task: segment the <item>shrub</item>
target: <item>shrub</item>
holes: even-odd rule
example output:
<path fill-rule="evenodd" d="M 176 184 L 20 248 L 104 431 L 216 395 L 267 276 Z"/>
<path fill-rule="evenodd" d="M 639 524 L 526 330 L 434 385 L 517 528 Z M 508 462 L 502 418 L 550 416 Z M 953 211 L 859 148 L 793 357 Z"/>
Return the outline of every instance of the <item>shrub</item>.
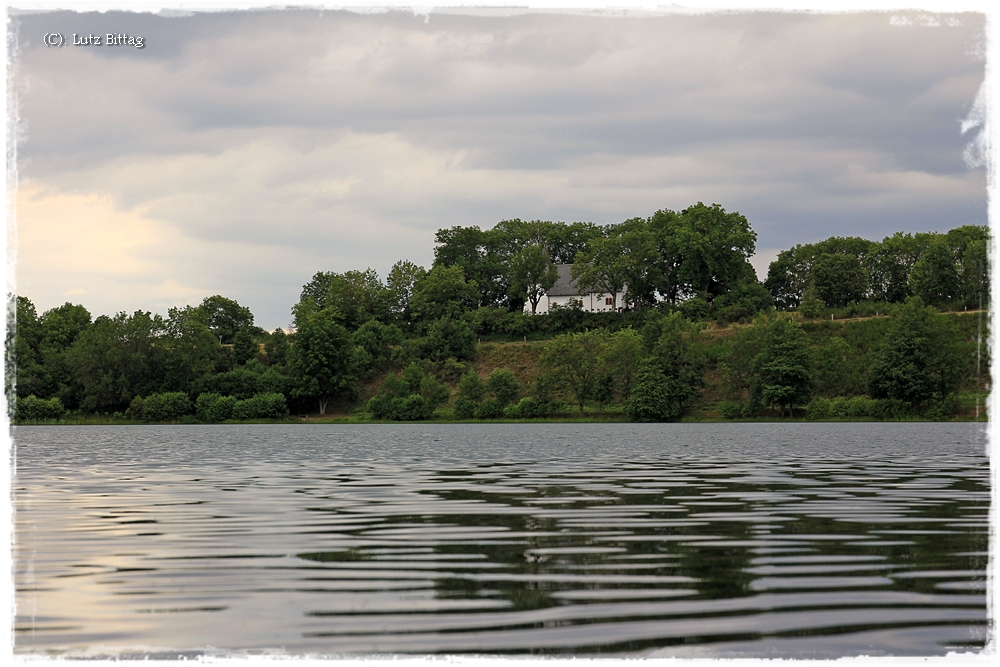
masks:
<path fill-rule="evenodd" d="M 450 390 L 445 384 L 438 382 L 434 375 L 430 374 L 426 374 L 419 383 L 419 393 L 430 407 L 431 413 L 439 406 L 447 402 L 450 397 Z"/>
<path fill-rule="evenodd" d="M 186 393 L 180 392 L 167 392 L 165 393 L 155 393 L 143 398 L 138 396 L 134 398 L 126 412 L 126 417 L 148 422 L 174 421 L 191 412 L 192 404 Z"/>
<path fill-rule="evenodd" d="M 460 396 L 454 401 L 454 414 L 457 419 L 467 420 L 475 418 L 475 413 L 478 405 Z"/>
<path fill-rule="evenodd" d="M 491 398 L 486 400 L 475 410 L 475 417 L 478 419 L 498 419 L 503 417 L 504 413 L 504 406 L 499 399 Z"/>
<path fill-rule="evenodd" d="M 805 408 L 807 419 L 813 420 L 826 419 L 830 417 L 831 413 L 831 400 L 815 396 Z"/>
<path fill-rule="evenodd" d="M 232 406 L 232 418 L 240 420 L 263 419 L 276 419 L 286 416 L 288 411 L 285 395 L 278 393 L 262 393 L 247 399 L 235 402 Z"/>
<path fill-rule="evenodd" d="M 205 422 L 221 422 L 231 418 L 242 421 L 256 419 L 279 419 L 289 414 L 285 396 L 281 393 L 270 392 L 257 394 L 244 400 L 240 400 L 232 396 L 222 396 L 216 393 L 204 393 L 199 395 L 195 403 L 195 409 L 198 419 Z"/>
<path fill-rule="evenodd" d="M 208 422 L 221 422 L 233 418 L 234 409 L 238 399 L 232 396 L 222 396 L 217 393 L 203 393 L 198 396 L 195 403 L 195 409 L 196 415 L 201 421 Z"/>
<path fill-rule="evenodd" d="M 428 329 L 425 344 L 428 358 L 438 361 L 444 361 L 450 357 L 459 360 L 470 360 L 474 358 L 476 353 L 476 337 L 472 330 L 466 322 L 461 320 L 454 320 L 449 317 L 445 317 L 431 323 Z"/>
<path fill-rule="evenodd" d="M 15 413 L 17 421 L 34 421 L 58 419 L 65 414 L 65 409 L 61 401 L 57 396 L 49 399 L 40 399 L 33 395 L 27 397 L 16 399 L 16 411 Z"/>
<path fill-rule="evenodd" d="M 504 368 L 493 371 L 489 377 L 486 385 L 503 407 L 517 400 L 520 393 L 520 386 L 512 372 L 508 369 Z"/>
<path fill-rule="evenodd" d="M 485 393 L 486 388 L 480 377 L 474 370 L 471 370 L 460 379 L 458 386 L 458 396 L 474 404 L 478 404 L 482 399 Z"/>
<path fill-rule="evenodd" d="M 413 421 L 429 419 L 433 414 L 434 409 L 421 394 L 413 394 L 403 397 L 381 394 L 370 399 L 365 408 L 375 419 L 387 419 L 395 421 Z"/>
<path fill-rule="evenodd" d="M 515 419 L 528 419 L 545 417 L 552 412 L 552 406 L 550 403 L 541 401 L 533 397 L 526 397 L 521 399 L 518 403 L 507 406 L 504 412 L 505 416 Z"/>
<path fill-rule="evenodd" d="M 739 402 L 724 401 L 717 404 L 717 409 L 721 416 L 726 419 L 736 419 L 742 417 L 741 406 Z"/>

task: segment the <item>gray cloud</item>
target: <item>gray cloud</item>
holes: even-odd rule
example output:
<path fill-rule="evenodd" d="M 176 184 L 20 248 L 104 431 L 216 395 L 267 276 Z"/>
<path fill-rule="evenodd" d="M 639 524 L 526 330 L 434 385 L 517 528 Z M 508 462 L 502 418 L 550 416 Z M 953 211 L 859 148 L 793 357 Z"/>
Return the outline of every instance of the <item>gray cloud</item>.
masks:
<path fill-rule="evenodd" d="M 987 221 L 985 174 L 970 170 L 962 155 L 975 132 L 960 132 L 984 78 L 982 15 L 940 15 L 937 28 L 879 13 L 833 15 L 760 13 L 618 18 L 531 13 L 504 17 L 434 14 L 428 20 L 403 11 L 372 15 L 298 10 L 215 13 L 178 17 L 123 13 L 44 13 L 17 16 L 19 107 L 26 139 L 19 147 L 19 176 L 41 196 L 102 194 L 117 208 L 164 224 L 178 239 L 155 248 L 159 270 L 151 284 L 170 279 L 193 289 L 173 292 L 183 301 L 199 290 L 225 293 L 252 307 L 266 327 L 286 323 L 288 309 L 313 271 L 373 267 L 384 273 L 397 258 L 429 263 L 435 229 L 459 224 L 488 226 L 507 217 L 612 222 L 704 200 L 743 212 L 759 232 L 759 249 L 782 248 L 836 234 L 880 238 L 897 230 L 919 231 Z M 40 36 L 55 29 L 67 34 L 122 32 L 146 37 L 147 47 L 43 47 Z M 30 297 L 46 308 L 65 300 L 52 284 Z M 123 286 L 114 295 L 140 304 L 142 292 Z M 116 306 L 91 294 L 79 299 L 110 312 Z M 34 267 L 26 258 L 17 269 L 29 285 Z M 221 247 L 253 260 L 220 259 Z"/>

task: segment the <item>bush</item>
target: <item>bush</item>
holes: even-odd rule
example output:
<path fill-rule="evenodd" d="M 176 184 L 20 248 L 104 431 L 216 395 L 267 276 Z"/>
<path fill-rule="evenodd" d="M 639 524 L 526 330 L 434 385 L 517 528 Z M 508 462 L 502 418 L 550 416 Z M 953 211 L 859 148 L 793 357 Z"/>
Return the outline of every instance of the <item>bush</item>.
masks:
<path fill-rule="evenodd" d="M 518 399 L 520 392 L 520 386 L 512 372 L 508 369 L 504 368 L 493 371 L 486 382 L 487 387 L 504 407 Z"/>
<path fill-rule="evenodd" d="M 813 420 L 828 419 L 831 415 L 831 400 L 815 396 L 805 408 L 807 419 Z"/>
<path fill-rule="evenodd" d="M 454 401 L 454 412 L 455 418 L 464 420 L 473 419 L 478 405 L 460 396 Z"/>
<path fill-rule="evenodd" d="M 33 395 L 16 399 L 15 419 L 20 422 L 59 419 L 65 414 L 65 409 L 61 401 L 58 397 L 47 399 L 40 399 Z"/>
<path fill-rule="evenodd" d="M 475 418 L 483 420 L 490 419 L 498 419 L 504 417 L 504 405 L 499 399 L 491 398 L 484 401 L 475 411 Z"/>
<path fill-rule="evenodd" d="M 726 419 L 736 419 L 742 417 L 740 402 L 723 401 L 717 405 L 717 409 L 721 416 Z"/>
<path fill-rule="evenodd" d="M 529 419 L 545 417 L 553 412 L 553 407 L 550 403 L 541 401 L 533 397 L 526 397 L 521 399 L 518 403 L 507 406 L 504 412 L 505 416 L 514 419 Z"/>
<path fill-rule="evenodd" d="M 232 408 L 232 418 L 244 421 L 254 419 L 279 419 L 289 414 L 285 396 L 279 393 L 262 393 L 241 401 L 236 401 Z"/>
<path fill-rule="evenodd" d="M 125 414 L 127 418 L 150 422 L 174 421 L 192 412 L 192 404 L 187 394 L 182 392 L 167 392 L 163 393 L 150 394 L 146 399 L 138 396 L 134 398 Z"/>
<path fill-rule="evenodd" d="M 839 397 L 832 399 L 816 397 L 806 406 L 806 417 L 811 420 L 818 420 L 836 418 L 853 418 L 898 419 L 913 415 L 912 409 L 906 401 L 891 399 L 875 399 L 865 396 L 854 396 L 852 397 Z"/>
<path fill-rule="evenodd" d="M 255 419 L 279 419 L 289 414 L 285 396 L 280 393 L 261 393 L 244 400 L 240 400 L 232 396 L 222 396 L 216 393 L 203 393 L 198 396 L 195 403 L 195 411 L 198 419 L 204 422 L 220 422 L 230 419 L 245 421 Z"/>
<path fill-rule="evenodd" d="M 381 394 L 370 399 L 366 406 L 366 410 L 376 419 L 386 419 L 396 421 L 414 421 L 431 419 L 434 409 L 421 394 L 412 394 L 406 397 L 392 396 Z"/>
<path fill-rule="evenodd" d="M 214 393 L 203 393 L 198 396 L 195 403 L 195 409 L 196 415 L 202 422 L 221 422 L 233 418 L 234 409 L 238 399 L 232 396 L 224 396 Z"/>
<path fill-rule="evenodd" d="M 680 304 L 680 311 L 685 319 L 694 322 L 705 320 L 710 312 L 710 305 L 704 298 L 696 297 L 687 300 Z"/>
<path fill-rule="evenodd" d="M 476 337 L 472 330 L 466 322 L 461 320 L 454 320 L 449 317 L 445 317 L 431 323 L 428 329 L 425 344 L 427 355 L 430 359 L 437 361 L 444 361 L 450 357 L 459 360 L 470 360 L 474 358 L 476 353 Z"/>
<path fill-rule="evenodd" d="M 681 383 L 677 378 L 669 377 L 654 367 L 648 366 L 640 372 L 631 396 L 625 404 L 625 410 L 631 420 L 641 422 L 654 422 L 675 421 L 681 417 L 681 401 L 684 395 L 680 388 Z"/>

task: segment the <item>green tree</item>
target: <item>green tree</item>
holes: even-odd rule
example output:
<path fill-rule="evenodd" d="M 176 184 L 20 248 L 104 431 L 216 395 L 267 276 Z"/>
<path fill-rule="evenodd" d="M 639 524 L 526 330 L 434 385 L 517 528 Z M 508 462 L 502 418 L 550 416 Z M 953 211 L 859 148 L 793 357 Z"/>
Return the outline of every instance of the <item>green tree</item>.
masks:
<path fill-rule="evenodd" d="M 286 363 L 289 348 L 288 337 L 281 327 L 277 327 L 270 335 L 265 343 L 265 353 L 269 364 L 276 366 L 281 366 Z"/>
<path fill-rule="evenodd" d="M 933 397 L 942 398 L 957 388 L 961 375 L 961 362 L 958 358 L 957 336 L 931 308 L 926 308 L 919 297 L 911 297 L 897 315 L 877 352 L 872 357 L 869 369 L 869 389 L 872 397 L 902 400 L 918 407 Z"/>
<path fill-rule="evenodd" d="M 449 317 L 457 320 L 465 311 L 476 307 L 479 300 L 479 293 L 474 282 L 466 282 L 464 272 L 461 266 L 446 267 L 438 265 L 416 282 L 411 300 L 411 310 L 415 318 L 426 321 Z"/>
<path fill-rule="evenodd" d="M 603 364 L 603 357 L 607 342 L 607 334 L 602 331 L 588 331 L 581 333 L 565 334 L 554 339 L 546 345 L 540 358 L 540 365 L 549 371 L 558 383 L 572 394 L 583 416 L 585 402 L 590 399 L 599 373 Z"/>
<path fill-rule="evenodd" d="M 673 421 L 682 416 L 685 404 L 696 397 L 703 382 L 705 358 L 697 349 L 698 329 L 696 325 L 686 321 L 678 311 L 662 318 L 656 325 L 657 340 L 652 346 L 652 356 L 641 364 L 631 396 L 625 403 L 625 411 L 633 421 Z"/>
<path fill-rule="evenodd" d="M 201 377 L 211 374 L 215 369 L 221 351 L 221 347 L 215 335 L 209 327 L 207 314 L 204 309 L 189 306 L 182 308 L 170 308 L 161 334 L 156 344 L 164 349 L 164 367 L 165 375 L 163 387 L 175 391 L 188 391 L 192 382 Z"/>
<path fill-rule="evenodd" d="M 253 327 L 254 317 L 250 309 L 242 306 L 234 300 L 218 295 L 205 298 L 199 306 L 205 313 L 208 326 L 222 345 L 231 345 L 236 335 L 240 330 Z"/>
<path fill-rule="evenodd" d="M 631 396 L 632 389 L 641 363 L 647 355 L 644 348 L 642 336 L 632 328 L 626 328 L 611 334 L 606 348 L 604 357 L 610 376 L 615 379 L 622 397 L 626 400 Z"/>
<path fill-rule="evenodd" d="M 474 403 L 480 402 L 483 398 L 486 391 L 486 387 L 479 375 L 474 370 L 470 370 L 469 372 L 463 375 L 458 385 L 458 396 Z"/>
<path fill-rule="evenodd" d="M 815 259 L 812 266 L 811 283 L 815 290 L 816 296 L 831 307 L 840 307 L 863 300 L 868 281 L 860 261 L 857 256 L 846 254 L 823 254 Z"/>
<path fill-rule="evenodd" d="M 137 310 L 131 317 L 122 311 L 113 317 L 99 316 L 92 325 L 82 332 L 68 352 L 67 359 L 75 381 L 81 388 L 81 407 L 88 410 L 127 406 L 136 395 L 146 395 L 159 391 L 164 375 L 164 347 L 155 345 L 164 328 L 164 322 L 160 316 Z"/>
<path fill-rule="evenodd" d="M 676 270 L 676 281 L 695 294 L 710 301 L 730 290 L 734 284 L 746 274 L 746 266 L 755 249 L 756 236 L 745 217 L 737 212 L 727 212 L 718 204 L 706 205 L 699 202 L 681 212 L 677 234 L 676 245 L 683 258 Z"/>
<path fill-rule="evenodd" d="M 910 276 L 910 291 L 925 302 L 933 305 L 944 306 L 957 301 L 961 294 L 960 278 L 954 255 L 943 238 L 939 237 L 932 242 L 924 255 L 913 266 Z"/>
<path fill-rule="evenodd" d="M 500 403 L 504 407 L 516 401 L 519 397 L 521 389 L 520 386 L 512 372 L 509 369 L 503 368 L 492 371 L 487 381 L 486 385 L 489 390 Z"/>
<path fill-rule="evenodd" d="M 558 278 L 558 273 L 547 252 L 541 245 L 530 245 L 513 257 L 510 267 L 510 280 L 512 295 L 527 300 L 531 305 L 532 314 L 536 313 L 537 306 L 542 297 L 552 288 Z"/>
<path fill-rule="evenodd" d="M 450 358 L 458 360 L 471 360 L 475 358 L 476 352 L 476 336 L 466 321 L 454 319 L 448 315 L 433 322 L 429 325 L 426 340 L 426 353 L 429 358 L 436 361 L 444 361 Z"/>
<path fill-rule="evenodd" d="M 639 422 L 664 422 L 675 421 L 681 417 L 683 402 L 690 397 L 690 387 L 677 378 L 670 375 L 661 367 L 660 360 L 652 358 L 645 361 L 639 371 L 632 395 L 625 404 L 625 410 L 631 420 Z"/>
<path fill-rule="evenodd" d="M 819 292 L 816 288 L 815 283 L 811 282 L 805 289 L 797 310 L 803 317 L 810 318 L 815 318 L 820 316 L 826 304 L 819 296 Z"/>
<path fill-rule="evenodd" d="M 840 336 L 833 336 L 827 343 L 813 349 L 815 376 L 815 393 L 820 396 L 830 398 L 864 393 L 866 389 L 863 366 L 854 349 Z"/>
<path fill-rule="evenodd" d="M 329 275 L 326 296 L 323 307 L 334 307 L 345 325 L 351 332 L 364 323 L 371 320 L 387 321 L 391 311 L 394 295 L 380 280 L 376 272 L 370 268 L 364 271 L 351 270 L 341 274 L 335 273 Z"/>
<path fill-rule="evenodd" d="M 400 260 L 393 265 L 387 277 L 387 286 L 390 296 L 390 311 L 403 322 L 409 322 L 411 318 L 410 304 L 416 283 L 426 274 L 425 269 L 407 260 Z"/>
<path fill-rule="evenodd" d="M 307 298 L 296 306 L 295 312 L 296 332 L 290 354 L 292 367 L 300 380 L 300 386 L 294 391 L 297 397 L 311 397 L 317 400 L 320 415 L 324 414 L 329 400 L 337 394 L 352 388 L 356 370 L 356 356 L 349 333 L 339 322 L 339 314 L 332 308 L 317 309 L 314 302 Z"/>
<path fill-rule="evenodd" d="M 808 341 L 800 326 L 784 318 L 776 318 L 767 325 L 762 350 L 754 360 L 752 368 L 756 382 L 752 384 L 753 396 L 765 404 L 779 407 L 780 413 L 784 417 L 784 407 L 788 406 L 790 415 L 794 406 L 808 404 L 813 380 L 813 369 Z"/>
<path fill-rule="evenodd" d="M 869 279 L 868 291 L 872 299 L 894 303 L 901 303 L 911 294 L 909 284 L 910 274 L 914 265 L 927 250 L 932 234 L 918 234 L 914 235 L 898 232 L 871 247 L 865 258 L 864 263 Z"/>

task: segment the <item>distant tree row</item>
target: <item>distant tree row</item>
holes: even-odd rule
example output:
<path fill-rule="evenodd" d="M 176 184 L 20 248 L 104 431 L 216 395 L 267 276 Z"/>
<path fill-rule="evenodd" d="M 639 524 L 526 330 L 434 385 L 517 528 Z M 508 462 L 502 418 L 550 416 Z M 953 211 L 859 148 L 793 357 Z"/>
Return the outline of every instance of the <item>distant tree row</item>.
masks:
<path fill-rule="evenodd" d="M 756 237 L 743 215 L 699 203 L 679 212 L 664 210 L 614 225 L 507 220 L 488 230 L 465 226 L 438 230 L 434 264 L 428 270 L 405 260 L 395 263 L 384 281 L 372 269 L 315 273 L 292 310 L 293 332 L 261 330 L 249 309 L 224 296 L 210 296 L 196 306 L 169 309 L 166 317 L 143 311 L 92 318 L 83 306 L 68 303 L 39 315 L 28 298 L 17 297 L 15 327 L 7 343 L 8 377 L 14 377 L 19 405 L 35 415 L 50 415 L 63 409 L 129 415 L 183 414 L 202 419 L 255 414 L 283 414 L 277 396 L 295 413 L 326 412 L 331 401 L 344 407 L 376 394 L 375 413 L 425 415 L 449 401 L 439 384 L 459 381 L 458 370 L 476 358 L 479 338 L 553 339 L 538 362 L 547 380 L 508 399 L 497 379 L 484 378 L 487 395 L 456 388 L 461 413 L 541 415 L 558 403 L 552 392 L 577 406 L 619 404 L 635 419 L 662 419 L 679 415 L 700 391 L 704 379 L 697 323 L 759 323 L 734 333 L 733 355 L 721 362 L 730 404 L 745 406 L 773 405 L 783 413 L 801 404 L 803 394 L 774 379 L 787 364 L 761 357 L 762 325 L 777 307 L 809 317 L 846 310 L 872 315 L 915 296 L 939 308 L 977 307 L 989 301 L 986 228 L 967 225 L 943 234 L 894 235 L 880 242 L 835 238 L 782 251 L 762 286 L 749 263 Z M 810 359 L 810 391 L 821 397 L 883 392 L 868 380 L 878 367 L 873 357 L 847 364 L 844 349 L 833 347 Z M 522 313 L 525 302 L 533 308 L 553 282 L 557 263 L 572 263 L 575 280 L 584 289 L 625 294 L 624 312 L 591 313 L 568 307 L 537 316 Z M 854 379 L 842 381 L 844 394 L 830 394 L 823 365 L 853 369 Z M 900 358 L 925 359 L 908 347 Z M 951 384 L 935 384 L 937 397 Z M 625 348 L 639 355 L 626 363 Z"/>
<path fill-rule="evenodd" d="M 818 243 L 802 245 L 783 251 L 770 266 L 764 285 L 770 293 L 777 308 L 786 310 L 804 307 L 810 312 L 824 306 L 839 307 L 867 300 L 879 302 L 901 303 L 911 296 L 918 296 L 927 304 L 946 307 L 965 306 L 977 309 L 989 301 L 988 251 L 989 237 L 987 228 L 982 226 L 962 226 L 945 233 L 896 234 L 877 242 L 855 237 L 833 237 Z"/>

